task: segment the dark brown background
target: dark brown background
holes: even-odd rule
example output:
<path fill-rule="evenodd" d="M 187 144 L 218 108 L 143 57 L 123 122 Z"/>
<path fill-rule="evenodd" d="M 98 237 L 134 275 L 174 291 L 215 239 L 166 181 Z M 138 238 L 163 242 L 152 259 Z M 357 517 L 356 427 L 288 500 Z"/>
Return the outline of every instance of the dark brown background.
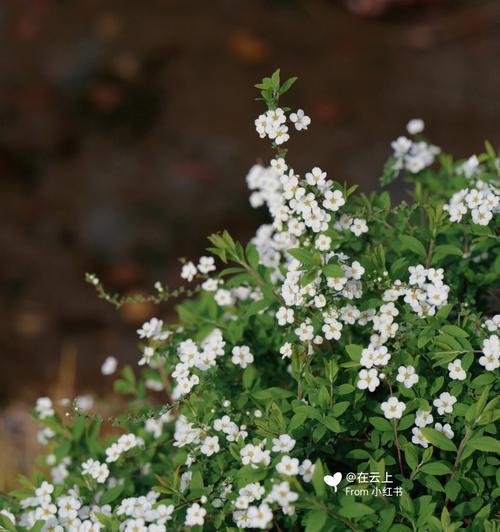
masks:
<path fill-rule="evenodd" d="M 135 326 L 158 312 L 169 315 L 172 310 L 136 306 L 117 313 L 100 300 L 83 281 L 84 271 L 94 271 L 113 289 L 126 292 L 145 291 L 158 279 L 173 285 L 179 282 L 177 256 L 199 257 L 206 245 L 206 234 L 228 227 L 238 238 L 247 239 L 265 216 L 249 207 L 244 175 L 257 158 L 270 156 L 266 143 L 257 137 L 252 122 L 261 109 L 252 86 L 279 65 L 285 75 L 301 77 L 288 99 L 292 107 L 301 106 L 314 119 L 308 133 L 296 134 L 289 144 L 291 164 L 302 171 L 318 164 L 334 178 L 360 184 L 364 190 L 374 189 L 392 139 L 403 132 L 406 121 L 416 115 L 425 119 L 433 141 L 462 158 L 480 150 L 486 138 L 498 145 L 500 137 L 500 6 L 496 0 L 424 1 L 354 0 L 347 5 L 335 1 L 263 0 L 149 0 L 145 3 L 132 0 L 8 0 L 0 3 L 0 253 L 0 361 L 1 446 L 16 448 L 7 460 L 14 471 L 31 461 L 24 413 L 40 393 L 58 396 L 91 391 L 109 392 L 98 368 L 109 353 L 123 362 L 137 360 Z"/>

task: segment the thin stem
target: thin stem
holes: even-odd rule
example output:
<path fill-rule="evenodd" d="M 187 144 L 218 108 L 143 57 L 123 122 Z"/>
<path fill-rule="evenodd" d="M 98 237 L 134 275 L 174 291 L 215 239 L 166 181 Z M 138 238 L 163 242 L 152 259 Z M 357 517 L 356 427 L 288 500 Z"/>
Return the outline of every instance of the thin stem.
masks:
<path fill-rule="evenodd" d="M 395 441 L 397 452 L 400 469 L 402 475 L 404 476 L 403 462 L 402 459 L 401 450 L 398 433 L 397 428 L 397 419 L 394 419 L 393 421 Z"/>
<path fill-rule="evenodd" d="M 473 434 L 473 430 L 469 429 L 460 443 L 458 448 L 457 453 L 451 473 L 449 477 L 448 481 L 453 480 L 456 474 L 457 469 L 466 444 Z M 449 498 L 446 494 L 445 502 L 445 506 L 448 506 L 449 502 Z"/>
<path fill-rule="evenodd" d="M 428 269 L 429 268 L 431 263 L 434 246 L 435 241 L 433 237 L 430 242 L 430 243 L 426 260 L 426 269 Z"/>

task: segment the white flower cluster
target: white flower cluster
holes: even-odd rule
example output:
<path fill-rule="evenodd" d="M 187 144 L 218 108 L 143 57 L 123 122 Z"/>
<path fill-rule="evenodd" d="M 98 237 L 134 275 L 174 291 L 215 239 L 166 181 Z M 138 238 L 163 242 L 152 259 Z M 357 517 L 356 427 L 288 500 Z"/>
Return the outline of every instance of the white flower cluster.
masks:
<path fill-rule="evenodd" d="M 480 163 L 478 158 L 476 155 L 472 155 L 457 168 L 457 174 L 463 174 L 468 180 L 480 173 Z"/>
<path fill-rule="evenodd" d="M 181 277 L 189 282 L 191 282 L 197 274 L 198 272 L 204 275 L 216 270 L 215 262 L 214 258 L 210 256 L 203 256 L 199 258 L 199 262 L 197 266 L 192 262 L 190 261 L 184 264 L 181 271 Z"/>
<path fill-rule="evenodd" d="M 177 447 L 181 448 L 187 445 L 194 444 L 199 444 L 201 439 L 202 431 L 200 428 L 195 427 L 193 423 L 189 422 L 187 418 L 183 415 L 180 415 L 177 419 L 175 424 L 174 441 L 173 445 Z"/>
<path fill-rule="evenodd" d="M 368 232 L 368 226 L 366 220 L 363 218 L 354 218 L 351 216 L 344 214 L 342 214 L 338 221 L 333 226 L 335 230 L 342 231 L 351 231 L 355 236 L 359 237 L 363 234 Z"/>
<path fill-rule="evenodd" d="M 415 427 L 412 428 L 412 442 L 425 448 L 427 448 L 429 444 L 428 440 L 423 435 L 421 428 L 431 425 L 435 421 L 431 410 L 424 411 L 420 409 L 416 411 L 415 422 Z M 442 392 L 438 398 L 434 399 L 433 406 L 436 407 L 439 415 L 451 414 L 453 411 L 453 406 L 457 401 L 456 397 L 447 392 Z M 453 439 L 454 433 L 449 423 L 441 424 L 443 423 L 435 422 L 434 429 L 444 434 L 449 439 Z"/>
<path fill-rule="evenodd" d="M 124 498 L 121 502 L 116 511 L 116 515 L 126 518 L 121 524 L 120 530 L 127 532 L 166 532 L 167 528 L 165 525 L 171 518 L 174 509 L 174 505 L 168 505 L 156 502 L 159 496 L 159 492 L 150 491 L 145 496 Z"/>
<path fill-rule="evenodd" d="M 91 476 L 94 479 L 99 483 L 104 483 L 107 479 L 109 475 L 109 469 L 107 465 L 96 460 L 89 459 L 82 463 L 82 474 Z"/>
<path fill-rule="evenodd" d="M 449 291 L 449 286 L 443 283 L 444 276 L 444 272 L 442 268 L 437 269 L 433 268 L 426 268 L 422 265 L 408 267 L 410 275 L 409 282 L 409 286 L 405 286 L 401 281 L 395 281 L 394 287 L 385 291 L 383 295 L 384 301 L 396 301 L 399 297 L 404 296 L 404 302 L 410 305 L 413 311 L 420 317 L 432 316 L 435 315 L 436 311 L 447 303 Z"/>
<path fill-rule="evenodd" d="M 269 504 L 276 503 L 281 507 L 281 511 L 286 515 L 291 515 L 295 512 L 292 505 L 299 497 L 297 493 L 291 490 L 288 482 L 284 481 L 273 485 L 270 492 L 259 506 L 250 504 L 261 500 L 266 490 L 257 482 L 249 484 L 239 490 L 239 496 L 235 503 L 237 509 L 233 513 L 233 519 L 239 528 L 256 528 L 267 529 L 273 517 L 272 509 Z"/>
<path fill-rule="evenodd" d="M 199 383 L 199 376 L 189 371 L 195 368 L 201 371 L 206 371 L 215 366 L 217 357 L 223 356 L 225 343 L 220 329 L 214 329 L 199 345 L 191 339 L 184 340 L 178 345 L 177 353 L 180 361 L 175 367 L 172 376 L 176 381 L 176 385 L 172 393 L 172 398 L 176 399 L 189 393 L 193 387 Z"/>
<path fill-rule="evenodd" d="M 321 308 L 326 305 L 326 298 L 320 291 L 321 276 L 319 276 L 307 285 L 301 286 L 302 273 L 300 269 L 300 261 L 293 260 L 288 263 L 286 275 L 281 287 L 281 296 L 288 307 L 295 306 L 299 307 L 310 306 Z M 331 277 L 325 276 L 327 287 L 331 289 L 325 292 L 336 297 L 343 297 L 347 299 L 356 299 L 362 296 L 362 289 L 361 278 L 366 270 L 355 260 L 350 266 L 341 262 L 341 267 L 344 273 L 343 277 Z M 332 253 L 326 253 L 323 258 L 325 265 L 334 258 L 344 262 L 347 258 L 344 254 Z M 289 312 L 286 308 L 276 317 L 282 322 L 293 323 L 290 319 L 291 314 L 283 314 Z M 347 312 L 341 316 L 344 321 L 349 322 L 349 313 Z"/>
<path fill-rule="evenodd" d="M 103 526 L 99 521 L 97 515 L 102 514 L 106 516 L 111 516 L 111 509 L 109 505 L 97 506 L 84 506 L 76 488 L 63 495 L 55 496 L 56 491 L 53 484 L 43 481 L 35 492 L 35 496 L 23 499 L 21 505 L 26 511 L 21 514 L 17 523 L 13 515 L 7 516 L 16 525 L 30 529 L 34 526 L 37 521 L 43 521 L 42 532 L 61 532 L 65 531 L 94 532 L 104 530 Z"/>
<path fill-rule="evenodd" d="M 289 140 L 289 131 L 286 125 L 287 118 L 284 110 L 279 107 L 273 110 L 270 110 L 260 115 L 255 121 L 256 130 L 261 139 L 267 137 L 275 142 L 276 145 L 280 145 Z M 297 112 L 290 114 L 289 118 L 297 130 L 306 130 L 312 120 L 300 109 Z"/>
<path fill-rule="evenodd" d="M 283 158 L 272 159 L 269 167 L 265 167 L 259 164 L 254 165 L 250 170 L 246 177 L 247 186 L 252 192 L 249 199 L 250 203 L 253 208 L 257 208 L 266 205 L 270 211 L 281 205 L 281 200 L 283 188 L 279 177 L 288 169 Z"/>
<path fill-rule="evenodd" d="M 479 362 L 487 371 L 492 371 L 500 367 L 500 339 L 498 335 L 491 335 L 483 341 L 482 351 L 483 355 L 479 358 Z"/>
<path fill-rule="evenodd" d="M 111 463 L 119 460 L 122 454 L 136 447 L 144 445 L 144 441 L 139 437 L 132 433 L 128 433 L 120 436 L 117 441 L 113 443 L 105 450 L 106 458 L 106 462 Z"/>
<path fill-rule="evenodd" d="M 171 331 L 164 331 L 163 328 L 164 322 L 154 317 L 149 320 L 149 321 L 144 323 L 141 328 L 137 330 L 140 339 L 149 339 L 159 341 L 163 341 L 167 339 L 172 333 Z"/>
<path fill-rule="evenodd" d="M 35 410 L 41 420 L 42 419 L 53 416 L 55 412 L 54 411 L 53 404 L 50 398 L 46 397 L 39 397 L 36 402 Z"/>
<path fill-rule="evenodd" d="M 256 245 L 262 264 L 275 270 L 273 280 L 279 279 L 281 275 L 279 268 L 283 258 L 287 258 L 286 250 L 298 246 L 300 236 L 305 236 L 308 231 L 315 235 L 315 247 L 321 251 L 329 251 L 331 247 L 331 238 L 324 233 L 328 228 L 332 214 L 346 203 L 342 191 L 334 189 L 333 181 L 327 179 L 327 174 L 318 167 L 314 167 L 303 179 L 288 168 L 284 160 L 280 158 L 272 160 L 269 169 L 258 165 L 253 167 L 247 177 L 248 186 L 252 190 L 251 201 L 253 206 L 267 205 L 273 220 L 272 224 L 261 226 L 252 242 Z M 353 233 L 359 235 L 367 231 L 366 221 L 357 218 L 356 223 L 351 223 Z"/>
<path fill-rule="evenodd" d="M 393 169 L 397 171 L 404 169 L 414 174 L 418 173 L 433 164 L 436 156 L 441 152 L 440 148 L 421 140 L 413 140 L 401 135 L 394 141 L 391 144 L 395 161 Z M 407 125 L 407 130 L 409 134 L 414 135 L 420 133 L 424 130 L 424 124 L 422 120 L 418 119 L 413 119 Z"/>
<path fill-rule="evenodd" d="M 228 415 L 224 415 L 222 418 L 216 419 L 213 423 L 213 428 L 219 432 L 223 432 L 226 436 L 227 441 L 231 442 L 235 442 L 241 439 L 242 441 L 245 440 L 248 435 L 245 425 L 238 426 L 235 422 L 231 421 L 230 417 Z"/>
<path fill-rule="evenodd" d="M 173 420 L 175 418 L 171 412 L 167 412 L 156 418 L 150 418 L 146 420 L 144 428 L 147 432 L 153 436 L 153 437 L 158 438 L 162 435 L 164 426 L 166 424 Z"/>
<path fill-rule="evenodd" d="M 484 324 L 484 327 L 490 332 L 495 332 L 499 330 L 500 330 L 500 314 L 495 314 L 491 319 L 487 319 Z"/>
<path fill-rule="evenodd" d="M 470 211 L 472 221 L 474 224 L 486 226 L 492 219 L 494 214 L 500 212 L 500 189 L 483 181 L 478 180 L 475 185 L 475 188 L 469 188 L 463 189 L 455 193 L 450 199 L 449 203 L 444 205 L 444 209 L 449 213 L 450 221 L 455 222 L 460 222 L 464 216 Z"/>

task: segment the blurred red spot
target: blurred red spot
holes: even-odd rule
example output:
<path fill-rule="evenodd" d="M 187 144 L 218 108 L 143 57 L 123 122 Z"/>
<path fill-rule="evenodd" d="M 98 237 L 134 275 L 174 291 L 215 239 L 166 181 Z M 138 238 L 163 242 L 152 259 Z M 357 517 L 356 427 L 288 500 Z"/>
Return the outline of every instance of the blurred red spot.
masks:
<path fill-rule="evenodd" d="M 333 102 L 329 100 L 317 100 L 313 105 L 311 109 L 311 115 L 314 120 L 323 123 L 337 123 L 339 116 L 339 110 L 337 105 Z"/>

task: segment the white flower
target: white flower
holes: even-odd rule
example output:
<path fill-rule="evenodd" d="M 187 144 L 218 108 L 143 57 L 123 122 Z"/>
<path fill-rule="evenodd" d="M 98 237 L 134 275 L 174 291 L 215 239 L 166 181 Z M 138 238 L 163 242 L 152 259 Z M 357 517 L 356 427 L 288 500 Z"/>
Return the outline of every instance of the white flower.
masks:
<path fill-rule="evenodd" d="M 409 134 L 414 135 L 418 134 L 422 132 L 423 132 L 425 125 L 423 120 L 421 119 L 411 119 L 407 124 L 406 128 Z"/>
<path fill-rule="evenodd" d="M 491 210 L 485 205 L 481 205 L 478 209 L 472 209 L 471 214 L 472 220 L 474 224 L 486 226 L 492 220 L 493 214 Z"/>
<path fill-rule="evenodd" d="M 412 442 L 415 444 L 421 445 L 422 447 L 427 448 L 429 444 L 428 440 L 424 437 L 419 427 L 413 427 L 412 430 Z"/>
<path fill-rule="evenodd" d="M 318 167 L 314 167 L 310 172 L 306 173 L 305 177 L 307 182 L 311 186 L 320 187 L 324 186 L 326 182 L 326 178 L 327 174 Z"/>
<path fill-rule="evenodd" d="M 284 481 L 280 483 L 273 485 L 271 492 L 268 497 L 268 500 L 277 502 L 281 506 L 285 508 L 290 506 L 290 503 L 295 502 L 298 498 L 298 494 L 290 490 L 289 482 Z"/>
<path fill-rule="evenodd" d="M 101 373 L 104 375 L 109 375 L 113 374 L 116 370 L 117 366 L 118 363 L 116 358 L 112 356 L 108 356 L 103 363 L 101 367 Z"/>
<path fill-rule="evenodd" d="M 186 517 L 184 524 L 185 526 L 192 527 L 198 525 L 204 525 L 204 518 L 206 514 L 206 510 L 197 503 L 195 503 L 188 507 Z"/>
<path fill-rule="evenodd" d="M 93 474 L 92 475 L 96 480 L 99 483 L 104 483 L 107 479 L 109 475 L 109 470 L 108 466 L 104 463 L 102 463 L 97 466 Z"/>
<path fill-rule="evenodd" d="M 35 409 L 41 420 L 42 419 L 53 416 L 55 412 L 54 413 L 53 404 L 49 397 L 42 397 L 37 399 Z"/>
<path fill-rule="evenodd" d="M 351 266 L 346 268 L 346 276 L 355 280 L 360 280 L 364 273 L 365 273 L 365 269 L 358 261 L 354 261 L 351 265 Z"/>
<path fill-rule="evenodd" d="M 280 158 L 276 159 L 272 159 L 270 162 L 271 167 L 279 174 L 284 174 L 288 167 L 287 166 L 284 159 L 283 158 Z"/>
<path fill-rule="evenodd" d="M 270 139 L 273 139 L 276 144 L 280 145 L 289 140 L 288 127 L 284 125 L 280 125 L 275 129 L 271 131 L 270 131 L 268 135 Z"/>
<path fill-rule="evenodd" d="M 433 420 L 433 415 L 432 417 L 431 411 L 425 411 L 418 409 L 416 413 L 415 424 L 418 427 L 424 427 L 430 424 L 432 424 Z"/>
<path fill-rule="evenodd" d="M 492 335 L 488 338 L 484 339 L 482 349 L 483 355 L 479 359 L 479 364 L 485 367 L 485 370 L 492 371 L 500 367 L 500 341 L 498 335 Z"/>
<path fill-rule="evenodd" d="M 286 358 L 290 358 L 293 352 L 292 348 L 292 344 L 290 342 L 286 342 L 280 349 L 280 355 L 281 353 L 283 359 Z"/>
<path fill-rule="evenodd" d="M 457 169 L 459 173 L 463 173 L 465 177 L 469 179 L 478 173 L 480 164 L 478 159 L 475 154 L 468 159 Z"/>
<path fill-rule="evenodd" d="M 302 477 L 304 482 L 310 482 L 312 479 L 314 472 L 315 468 L 315 464 L 312 463 L 310 459 L 305 459 L 302 463 L 299 468 L 299 473 Z"/>
<path fill-rule="evenodd" d="M 371 369 L 367 370 L 363 368 L 359 373 L 359 379 L 357 385 L 358 389 L 367 389 L 371 392 L 375 391 L 375 389 L 379 386 L 380 382 L 378 375 L 378 371 L 375 369 Z"/>
<path fill-rule="evenodd" d="M 203 444 L 200 448 L 200 452 L 206 456 L 210 456 L 220 451 L 219 441 L 217 436 L 210 437 L 208 436 L 203 440 Z"/>
<path fill-rule="evenodd" d="M 331 245 L 332 239 L 324 234 L 320 234 L 316 240 L 315 245 L 316 248 L 321 251 L 328 251 L 331 249 Z"/>
<path fill-rule="evenodd" d="M 436 430 L 443 433 L 448 439 L 453 439 L 454 435 L 454 433 L 449 423 L 443 425 L 440 423 L 436 423 L 434 426 L 435 430 Z"/>
<path fill-rule="evenodd" d="M 366 221 L 366 220 L 359 218 L 355 218 L 352 223 L 350 230 L 357 236 L 359 236 L 364 233 L 368 232 L 368 227 Z"/>
<path fill-rule="evenodd" d="M 302 342 L 304 342 L 312 340 L 314 336 L 314 331 L 313 326 L 307 323 L 308 322 L 302 322 L 299 327 L 295 329 L 295 333 L 299 338 Z"/>
<path fill-rule="evenodd" d="M 215 270 L 214 258 L 209 256 L 202 256 L 199 260 L 198 269 L 201 273 L 206 274 L 210 272 Z"/>
<path fill-rule="evenodd" d="M 48 498 L 50 501 L 50 497 L 53 492 L 54 492 L 54 485 L 46 481 L 42 481 L 42 482 L 39 487 L 35 490 L 35 495 L 39 498 L 43 500 Z"/>
<path fill-rule="evenodd" d="M 263 503 L 259 506 L 250 506 L 247 511 L 247 515 L 248 523 L 247 527 L 254 528 L 267 529 L 272 521 L 273 517 L 272 509 L 265 503 Z"/>
<path fill-rule="evenodd" d="M 466 373 L 464 369 L 462 368 L 460 359 L 457 359 L 450 363 L 449 363 L 447 367 L 449 372 L 449 377 L 454 380 L 461 380 L 461 381 L 466 379 Z"/>
<path fill-rule="evenodd" d="M 288 453 L 294 448 L 296 441 L 287 434 L 282 434 L 277 438 L 273 438 L 273 444 L 272 451 L 277 452 Z"/>
<path fill-rule="evenodd" d="M 210 292 L 214 292 L 216 291 L 219 284 L 218 280 L 210 278 L 203 282 L 201 286 L 204 291 Z"/>
<path fill-rule="evenodd" d="M 406 388 L 410 388 L 418 382 L 419 378 L 415 371 L 415 368 L 412 366 L 400 366 L 398 369 L 397 381 L 403 383 Z"/>
<path fill-rule="evenodd" d="M 322 205 L 326 209 L 332 211 L 338 211 L 340 207 L 341 207 L 345 204 L 345 200 L 341 191 L 339 190 L 331 191 L 333 190 L 327 190 L 324 195 L 325 198 Z"/>
<path fill-rule="evenodd" d="M 310 117 L 307 116 L 302 109 L 298 109 L 296 113 L 292 113 L 289 115 L 290 121 L 294 123 L 296 129 L 300 131 L 301 130 L 307 130 L 308 126 L 310 125 L 311 121 Z"/>
<path fill-rule="evenodd" d="M 219 306 L 227 306 L 232 305 L 234 301 L 230 291 L 228 290 L 222 289 L 218 289 L 216 293 L 215 294 L 214 298 L 216 302 Z"/>
<path fill-rule="evenodd" d="M 494 332 L 500 329 L 500 314 L 496 314 L 496 315 L 492 317 L 492 318 L 485 321 L 485 326 L 489 332 Z"/>
<path fill-rule="evenodd" d="M 280 462 L 276 465 L 276 469 L 280 474 L 288 476 L 296 476 L 299 472 L 299 462 L 297 458 L 292 458 L 286 455 L 282 457 Z"/>
<path fill-rule="evenodd" d="M 294 322 L 294 313 L 293 309 L 288 308 L 284 307 L 279 307 L 281 308 L 277 311 L 276 316 L 278 320 L 278 325 L 283 326 L 287 324 L 290 324 Z"/>
<path fill-rule="evenodd" d="M 403 413 L 407 406 L 402 402 L 398 401 L 397 397 L 390 397 L 387 401 L 382 403 L 381 406 L 384 416 L 388 419 L 397 419 L 401 418 Z"/>
<path fill-rule="evenodd" d="M 149 338 L 155 340 L 165 340 L 170 336 L 171 332 L 169 331 L 163 331 L 163 321 L 156 318 L 152 318 L 147 322 L 142 325 L 142 328 L 137 330 L 140 339 Z"/>
<path fill-rule="evenodd" d="M 188 262 L 182 266 L 181 277 L 189 282 L 191 282 L 196 274 L 197 274 L 197 270 L 195 265 L 191 262 Z"/>
<path fill-rule="evenodd" d="M 453 405 L 457 402 L 457 398 L 451 395 L 447 392 L 442 392 L 439 397 L 433 401 L 433 405 L 437 408 L 439 414 L 442 415 L 446 413 L 452 413 L 453 409 Z"/>
<path fill-rule="evenodd" d="M 338 340 L 340 339 L 343 326 L 340 322 L 334 319 L 329 319 L 322 327 L 322 331 L 326 339 L 329 340 L 333 339 Z"/>
<path fill-rule="evenodd" d="M 231 360 L 235 365 L 239 365 L 243 368 L 245 368 L 254 361 L 254 357 L 250 351 L 249 346 L 235 346 L 232 350 L 232 356 Z"/>

